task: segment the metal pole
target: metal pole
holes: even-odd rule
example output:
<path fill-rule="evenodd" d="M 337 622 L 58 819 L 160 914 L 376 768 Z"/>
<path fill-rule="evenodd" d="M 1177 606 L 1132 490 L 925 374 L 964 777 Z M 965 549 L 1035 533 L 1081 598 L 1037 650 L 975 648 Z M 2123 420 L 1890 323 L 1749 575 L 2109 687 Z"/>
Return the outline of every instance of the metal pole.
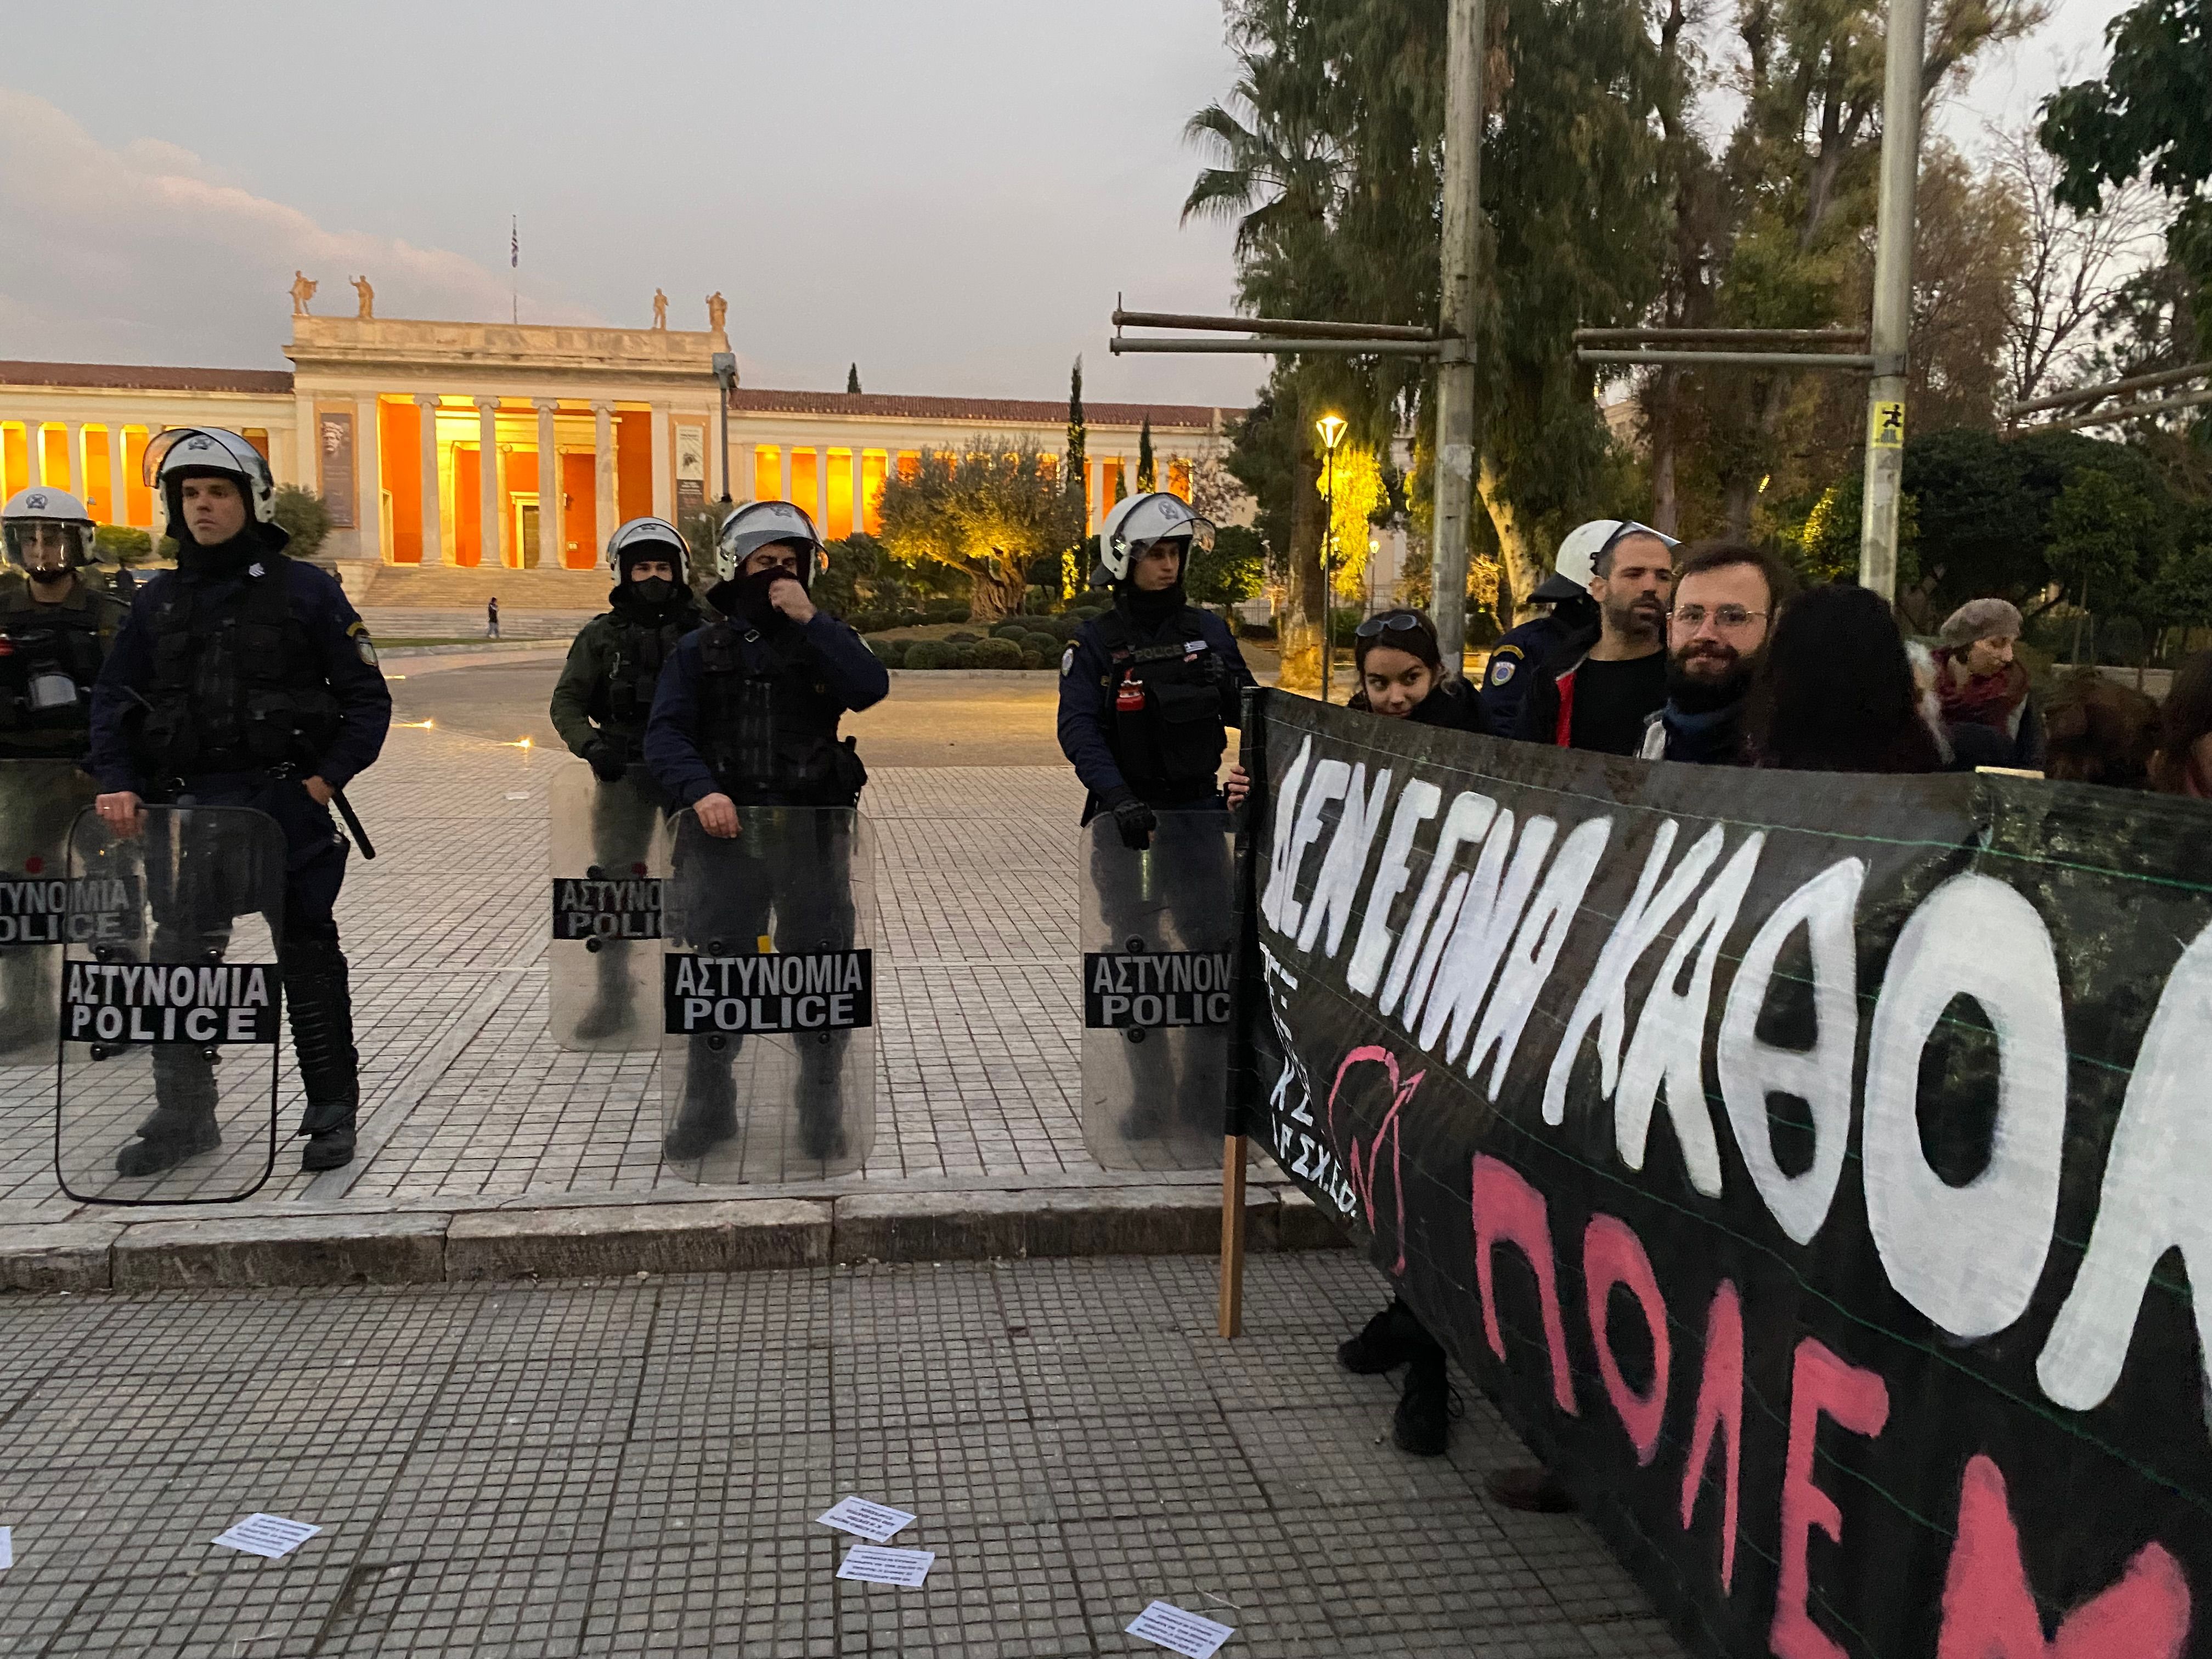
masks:
<path fill-rule="evenodd" d="M 1875 288 L 1870 345 L 1875 370 L 1869 384 L 1859 582 L 1887 601 L 1894 601 L 1905 430 L 1905 410 L 1925 15 L 1924 0 L 1889 0 Z"/>
<path fill-rule="evenodd" d="M 1321 701 L 1325 704 L 1329 702 L 1333 668 L 1333 575 L 1335 533 L 1334 517 L 1334 465 L 1336 444 L 1331 442 L 1327 448 L 1327 479 L 1323 557 L 1322 627 L 1321 679 Z"/>
<path fill-rule="evenodd" d="M 735 378 L 736 362 L 733 353 L 714 354 L 712 363 L 720 391 L 722 489 L 720 499 L 724 505 L 732 502 L 729 467 L 728 423 L 730 402 Z"/>
<path fill-rule="evenodd" d="M 1483 0 L 1449 0 L 1442 215 L 1440 333 L 1443 337 L 1437 375 L 1435 473 L 1433 478 L 1432 613 L 1446 669 L 1456 672 L 1462 659 L 1465 637 L 1465 595 L 1474 491 L 1475 272 L 1480 235 L 1481 56 L 1485 30 Z"/>

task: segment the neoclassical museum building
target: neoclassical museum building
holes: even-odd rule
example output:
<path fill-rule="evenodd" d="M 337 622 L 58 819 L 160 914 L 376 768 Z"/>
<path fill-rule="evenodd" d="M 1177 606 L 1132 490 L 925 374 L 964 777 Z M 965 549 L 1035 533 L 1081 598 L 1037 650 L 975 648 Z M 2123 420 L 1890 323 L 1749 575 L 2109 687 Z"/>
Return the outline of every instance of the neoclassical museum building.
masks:
<path fill-rule="evenodd" d="M 874 526 L 884 477 L 927 449 L 963 449 L 981 438 L 1066 450 L 1065 402 L 780 391 L 736 385 L 729 396 L 725 448 L 713 356 L 731 350 L 725 331 L 593 328 L 311 315 L 299 304 L 291 320 L 290 372 L 0 361 L 0 500 L 33 482 L 73 490 L 99 523 L 154 528 L 158 505 L 138 478 L 149 435 L 176 425 L 210 424 L 242 430 L 268 458 L 276 479 L 316 490 L 335 521 L 325 555 L 392 565 L 591 569 L 614 525 L 647 513 L 675 519 L 727 491 L 737 501 L 781 496 L 810 507 L 831 538 Z M 1133 489 L 1139 424 L 1150 416 L 1161 485 L 1188 495 L 1193 464 L 1226 453 L 1237 409 L 1106 404 L 1086 407 L 1088 490 L 1093 526 L 1113 497 L 1115 471 Z"/>

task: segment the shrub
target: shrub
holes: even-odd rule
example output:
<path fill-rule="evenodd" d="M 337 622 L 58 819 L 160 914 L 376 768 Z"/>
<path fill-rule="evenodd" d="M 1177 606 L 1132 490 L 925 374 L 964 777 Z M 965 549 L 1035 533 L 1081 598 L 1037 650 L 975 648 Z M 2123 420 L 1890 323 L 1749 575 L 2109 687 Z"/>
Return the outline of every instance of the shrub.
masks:
<path fill-rule="evenodd" d="M 1063 642 L 1054 634 L 1040 631 L 1032 631 L 1027 635 L 1022 642 L 1025 647 L 1044 659 L 1057 659 Z"/>
<path fill-rule="evenodd" d="M 991 629 L 992 637 L 1013 641 L 1018 644 L 1024 640 L 1030 630 L 1028 625 L 1023 622 L 1009 620 L 998 625 Z"/>
<path fill-rule="evenodd" d="M 978 665 L 975 654 L 980 647 L 975 644 L 960 644 L 953 647 L 952 666 L 963 669 L 971 669 Z"/>
<path fill-rule="evenodd" d="M 952 623 L 963 623 L 969 622 L 972 617 L 972 608 L 966 603 L 955 603 L 950 608 L 945 620 Z"/>
<path fill-rule="evenodd" d="M 303 560 L 313 558 L 332 527 L 330 515 L 320 497 L 311 491 L 289 484 L 280 486 L 275 493 L 270 511 L 276 523 L 290 534 L 290 541 L 286 550 L 289 556 Z"/>
<path fill-rule="evenodd" d="M 951 665 L 953 648 L 939 641 L 919 641 L 908 645 L 904 653 L 902 666 L 913 670 L 939 670 Z"/>
<path fill-rule="evenodd" d="M 972 648 L 976 668 L 1013 669 L 1022 666 L 1023 647 L 1012 640 L 996 636 L 981 641 Z"/>
<path fill-rule="evenodd" d="M 896 626 L 922 626 L 927 619 L 923 611 L 919 609 L 910 607 L 898 611 Z"/>
<path fill-rule="evenodd" d="M 848 616 L 846 619 L 855 630 L 865 635 L 882 630 L 889 625 L 889 620 L 884 613 L 872 610 L 858 610 Z"/>
<path fill-rule="evenodd" d="M 946 643 L 955 646 L 971 645 L 976 642 L 980 636 L 969 631 L 957 631 L 946 636 Z"/>
<path fill-rule="evenodd" d="M 1104 607 L 1091 605 L 1074 607 L 1069 613 L 1079 622 L 1094 619 L 1103 613 Z"/>
<path fill-rule="evenodd" d="M 151 536 L 148 531 L 128 526 L 100 526 L 95 529 L 94 540 L 99 562 L 123 566 L 138 563 L 150 557 L 153 550 Z"/>
<path fill-rule="evenodd" d="M 966 619 L 964 616 L 956 618 L 951 613 L 957 609 L 961 609 L 957 601 L 948 599 L 933 599 L 926 602 L 923 609 L 930 623 L 943 623 Z"/>
<path fill-rule="evenodd" d="M 903 665 L 909 649 L 908 641 L 869 639 L 866 643 L 872 653 L 888 666 L 896 667 Z"/>

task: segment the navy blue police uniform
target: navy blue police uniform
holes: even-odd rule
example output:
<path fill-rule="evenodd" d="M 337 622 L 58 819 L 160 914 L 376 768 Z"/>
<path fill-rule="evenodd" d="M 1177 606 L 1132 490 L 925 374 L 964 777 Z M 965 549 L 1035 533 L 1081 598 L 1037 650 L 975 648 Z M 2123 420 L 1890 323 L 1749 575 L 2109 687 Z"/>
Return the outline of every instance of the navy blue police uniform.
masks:
<path fill-rule="evenodd" d="M 94 690 L 88 767 L 103 793 L 134 792 L 148 803 L 252 808 L 276 820 L 287 847 L 280 963 L 307 1105 L 300 1133 L 329 1139 L 325 1156 L 349 1159 L 359 1094 L 347 964 L 334 915 L 349 848 L 328 808 L 310 797 L 304 781 L 314 776 L 341 790 L 377 759 L 388 730 L 392 704 L 366 626 L 331 574 L 286 556 L 252 526 L 223 549 L 187 548 L 179 569 L 158 574 L 138 588 Z M 191 1145 L 213 1127 L 214 1083 L 198 1051 L 163 1044 L 155 1053 L 158 1106 L 143 1160 L 155 1164 L 176 1144 Z M 227 936 L 229 919 L 210 914 L 176 923 Z M 252 907 L 240 896 L 228 915 Z"/>
<path fill-rule="evenodd" d="M 739 584 L 726 581 L 708 595 L 719 619 L 678 642 L 659 679 L 644 739 L 645 763 L 679 809 L 720 793 L 743 807 L 852 808 L 866 781 L 854 741 L 838 737 L 842 715 L 875 705 L 889 692 L 888 671 L 851 628 L 820 610 L 801 625 L 761 603 L 749 617 L 723 611 Z M 686 915 L 690 939 L 750 942 L 768 933 L 773 913 L 775 937 L 814 949 L 849 949 L 855 932 L 849 826 L 825 816 L 811 836 L 783 836 L 776 868 L 752 860 L 738 863 L 730 879 L 697 895 L 698 915 Z M 687 1058 L 684 1104 L 663 1147 L 678 1162 L 702 1158 L 736 1133 L 732 1059 L 742 1036 L 692 1039 Z M 799 1112 L 800 1148 L 809 1158 L 832 1159 L 844 1154 L 841 1074 L 848 1032 L 799 1047 Z"/>

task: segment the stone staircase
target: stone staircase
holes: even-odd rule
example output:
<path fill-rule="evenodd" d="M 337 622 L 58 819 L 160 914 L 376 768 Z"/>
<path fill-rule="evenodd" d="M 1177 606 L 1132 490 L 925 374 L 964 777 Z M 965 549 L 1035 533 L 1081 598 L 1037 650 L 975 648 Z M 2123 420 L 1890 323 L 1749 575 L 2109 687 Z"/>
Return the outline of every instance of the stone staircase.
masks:
<path fill-rule="evenodd" d="M 416 609 L 479 612 L 489 599 L 496 595 L 503 611 L 596 611 L 605 609 L 611 580 L 603 570 L 395 566 L 362 561 L 343 561 L 336 569 L 354 605 L 390 609 Z"/>

